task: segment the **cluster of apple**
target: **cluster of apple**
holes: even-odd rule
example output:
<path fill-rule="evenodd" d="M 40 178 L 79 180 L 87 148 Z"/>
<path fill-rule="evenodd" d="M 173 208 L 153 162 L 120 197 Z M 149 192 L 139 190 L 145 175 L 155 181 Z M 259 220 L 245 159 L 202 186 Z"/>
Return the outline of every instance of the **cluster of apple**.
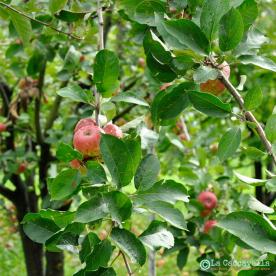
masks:
<path fill-rule="evenodd" d="M 201 211 L 200 215 L 203 217 L 210 215 L 213 209 L 216 208 L 217 204 L 217 198 L 215 194 L 209 191 L 204 191 L 200 193 L 197 199 L 203 206 L 204 207 L 203 211 Z M 216 225 L 217 221 L 215 220 L 207 220 L 204 225 L 204 233 L 207 233 Z"/>
<path fill-rule="evenodd" d="M 74 130 L 73 143 L 74 148 L 83 154 L 84 159 L 86 160 L 90 158 L 97 157 L 100 155 L 100 146 L 101 134 L 108 134 L 114 136 L 118 138 L 122 138 L 123 134 L 122 130 L 117 126 L 111 123 L 106 124 L 103 128 L 99 127 L 94 119 L 90 118 L 84 118 L 79 121 L 76 125 Z M 81 166 L 81 162 L 75 159 L 70 163 L 72 168 L 79 169 Z"/>

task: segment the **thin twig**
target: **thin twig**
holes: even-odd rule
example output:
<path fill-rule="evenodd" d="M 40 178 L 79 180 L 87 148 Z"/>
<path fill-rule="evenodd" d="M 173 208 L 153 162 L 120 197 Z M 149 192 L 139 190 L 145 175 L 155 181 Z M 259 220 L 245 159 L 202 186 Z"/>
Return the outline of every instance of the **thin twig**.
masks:
<path fill-rule="evenodd" d="M 116 256 L 115 256 L 110 265 L 111 267 L 113 265 L 117 258 L 121 255 L 121 251 L 120 250 Z"/>
<path fill-rule="evenodd" d="M 180 119 L 183 130 L 183 134 L 184 134 L 188 142 L 189 141 L 191 140 L 191 138 L 188 130 L 184 119 L 183 116 L 180 116 Z"/>
<path fill-rule="evenodd" d="M 68 36 L 74 39 L 81 40 L 83 40 L 84 39 L 80 37 L 73 34 L 72 33 L 63 31 L 56 28 L 50 24 L 34 18 L 23 12 L 5 3 L 1 2 L 0 1 L 0 5 L 1 5 L 14 12 L 37 23 L 45 26 L 57 32 Z"/>
<path fill-rule="evenodd" d="M 133 275 L 130 265 L 129 265 L 125 255 L 122 251 L 120 251 L 123 257 L 124 262 L 129 276 L 132 276 Z"/>
<path fill-rule="evenodd" d="M 267 152 L 272 158 L 273 161 L 276 165 L 276 157 L 274 153 L 273 154 L 272 146 L 268 139 L 267 138 L 265 133 L 264 130 L 261 125 L 255 117 L 252 112 L 246 110 L 245 106 L 244 105 L 244 101 L 241 95 L 240 94 L 224 74 L 220 69 L 220 73 L 219 78 L 223 84 L 224 84 L 227 89 L 235 99 L 244 115 L 247 121 L 250 122 L 254 123 L 256 127 L 255 128 Z M 215 60 L 211 57 L 210 60 L 212 64 L 212 66 L 218 69 L 218 65 Z"/>

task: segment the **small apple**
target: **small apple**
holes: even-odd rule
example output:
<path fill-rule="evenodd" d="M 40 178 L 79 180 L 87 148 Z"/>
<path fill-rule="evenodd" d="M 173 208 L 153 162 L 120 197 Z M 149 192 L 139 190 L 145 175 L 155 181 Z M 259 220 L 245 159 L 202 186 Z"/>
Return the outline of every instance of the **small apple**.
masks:
<path fill-rule="evenodd" d="M 165 83 L 160 87 L 160 91 L 166 90 L 166 89 L 172 85 L 172 83 Z"/>
<path fill-rule="evenodd" d="M 81 55 L 79 60 L 81 61 L 79 62 L 84 62 L 85 60 L 85 56 L 83 55 Z"/>
<path fill-rule="evenodd" d="M 146 67 L 145 66 L 145 59 L 143 58 L 139 58 L 138 61 L 138 66 L 142 68 Z"/>
<path fill-rule="evenodd" d="M 3 132 L 7 130 L 7 126 L 5 124 L 1 123 L 0 124 L 0 132 Z"/>
<path fill-rule="evenodd" d="M 74 134 L 73 141 L 74 148 L 79 151 L 85 156 L 98 156 L 100 152 L 100 147 L 101 131 L 102 131 L 100 127 L 93 125 L 86 125 L 77 130 Z"/>
<path fill-rule="evenodd" d="M 105 240 L 108 236 L 108 232 L 107 231 L 103 229 L 103 230 L 100 231 L 99 236 L 100 240 Z"/>
<path fill-rule="evenodd" d="M 210 209 L 205 209 L 201 211 L 200 214 L 201 217 L 206 217 L 211 214 L 212 210 Z"/>
<path fill-rule="evenodd" d="M 179 134 L 178 137 L 179 137 L 181 141 L 186 141 L 187 139 L 186 135 L 183 133 Z"/>
<path fill-rule="evenodd" d="M 123 137 L 123 133 L 121 129 L 117 126 L 111 123 L 108 123 L 103 129 L 105 133 L 116 137 L 118 138 L 122 138 Z"/>
<path fill-rule="evenodd" d="M 70 164 L 71 168 L 74 169 L 80 169 L 81 165 L 80 161 L 76 159 L 75 159 L 71 161 Z"/>
<path fill-rule="evenodd" d="M 215 220 L 209 220 L 205 222 L 204 227 L 204 233 L 208 233 L 217 223 L 217 221 Z"/>
<path fill-rule="evenodd" d="M 24 173 L 27 168 L 27 163 L 25 162 L 21 162 L 23 163 L 19 164 L 17 171 L 18 174 L 23 173 Z"/>
<path fill-rule="evenodd" d="M 220 80 L 216 79 L 214 80 L 208 80 L 207 82 L 203 83 L 200 84 L 200 88 L 202 92 L 209 92 L 214 94 L 215 95 L 219 95 L 225 90 L 225 86 L 224 85 Z M 225 61 L 217 67 L 220 69 L 226 77 L 228 79 L 230 76 L 230 68 L 229 64 Z"/>
<path fill-rule="evenodd" d="M 96 126 L 96 121 L 94 119 L 87 117 L 89 118 L 84 118 L 79 121 L 76 125 L 74 130 L 74 134 L 76 132 L 83 127 L 88 126 Z"/>
<path fill-rule="evenodd" d="M 207 209 L 214 209 L 217 205 L 217 198 L 215 194 L 209 191 L 203 191 L 205 192 L 201 192 L 198 197 L 198 201 L 201 202 L 203 206 Z"/>

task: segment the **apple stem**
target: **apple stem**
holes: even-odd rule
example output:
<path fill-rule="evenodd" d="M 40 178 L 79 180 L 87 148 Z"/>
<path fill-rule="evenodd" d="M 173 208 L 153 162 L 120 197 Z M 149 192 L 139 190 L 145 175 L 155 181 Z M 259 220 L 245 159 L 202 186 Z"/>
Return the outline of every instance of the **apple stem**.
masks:
<path fill-rule="evenodd" d="M 213 57 L 210 57 L 210 60 L 213 67 L 219 69 L 220 75 L 219 73 L 219 78 L 221 81 L 225 86 L 230 93 L 234 98 L 238 104 L 240 108 L 243 113 L 246 120 L 255 124 L 256 126 L 256 131 L 265 148 L 267 152 L 272 158 L 273 161 L 276 165 L 276 157 L 274 153 L 273 152 L 271 143 L 269 141 L 266 136 L 264 129 L 253 114 L 252 112 L 246 110 L 245 106 L 244 105 L 244 101 L 242 97 L 235 87 L 232 84 L 229 80 L 224 74 L 220 68 L 218 68 L 218 65 Z"/>

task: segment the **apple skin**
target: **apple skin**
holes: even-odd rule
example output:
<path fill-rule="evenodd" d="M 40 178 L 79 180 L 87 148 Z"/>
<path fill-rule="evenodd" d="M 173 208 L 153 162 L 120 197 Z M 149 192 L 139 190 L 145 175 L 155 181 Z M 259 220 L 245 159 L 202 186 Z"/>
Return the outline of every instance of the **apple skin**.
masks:
<path fill-rule="evenodd" d="M 203 229 L 204 233 L 208 234 L 207 233 L 217 224 L 217 221 L 215 220 L 209 220 L 205 222 L 204 227 L 204 231 Z"/>
<path fill-rule="evenodd" d="M 217 205 L 217 198 L 215 194 L 209 191 L 204 191 L 199 194 L 198 198 L 197 198 L 200 203 L 207 209 L 214 209 Z"/>
<path fill-rule="evenodd" d="M 99 155 L 100 153 L 100 147 L 101 131 L 102 131 L 100 127 L 93 125 L 87 125 L 89 126 L 84 126 L 79 129 L 74 133 L 73 142 L 74 148 L 79 151 L 85 156 L 87 156 L 94 157 Z"/>
<path fill-rule="evenodd" d="M 166 90 L 166 89 L 172 85 L 172 83 L 165 83 L 160 87 L 160 91 Z"/>
<path fill-rule="evenodd" d="M 5 124 L 1 123 L 0 124 L 0 132 L 2 132 L 6 131 L 7 127 Z"/>
<path fill-rule="evenodd" d="M 117 126 L 111 123 L 108 123 L 103 129 L 105 133 L 116 137 L 118 138 L 122 138 L 123 137 L 123 133 L 121 129 Z"/>
<path fill-rule="evenodd" d="M 91 118 L 84 118 L 82 119 L 77 123 L 75 127 L 74 132 L 75 133 L 80 129 L 83 127 L 88 126 L 95 126 L 97 125 L 95 120 Z"/>
<path fill-rule="evenodd" d="M 215 95 L 219 95 L 225 90 L 225 86 L 224 85 L 220 80 L 216 79 L 214 80 L 208 80 L 207 82 L 203 83 L 200 84 L 200 88 L 202 92 L 209 92 Z M 230 67 L 226 61 L 225 61 L 221 64 L 220 64 L 218 68 L 222 70 L 227 79 L 230 77 Z"/>

